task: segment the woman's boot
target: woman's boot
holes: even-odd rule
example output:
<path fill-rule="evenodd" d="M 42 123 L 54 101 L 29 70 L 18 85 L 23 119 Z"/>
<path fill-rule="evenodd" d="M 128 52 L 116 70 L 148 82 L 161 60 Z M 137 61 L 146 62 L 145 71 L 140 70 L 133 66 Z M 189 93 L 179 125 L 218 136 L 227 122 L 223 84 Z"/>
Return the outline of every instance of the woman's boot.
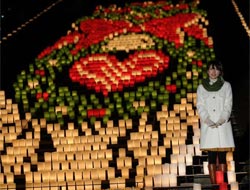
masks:
<path fill-rule="evenodd" d="M 208 168 L 210 177 L 211 184 L 216 184 L 216 164 L 208 164 Z"/>

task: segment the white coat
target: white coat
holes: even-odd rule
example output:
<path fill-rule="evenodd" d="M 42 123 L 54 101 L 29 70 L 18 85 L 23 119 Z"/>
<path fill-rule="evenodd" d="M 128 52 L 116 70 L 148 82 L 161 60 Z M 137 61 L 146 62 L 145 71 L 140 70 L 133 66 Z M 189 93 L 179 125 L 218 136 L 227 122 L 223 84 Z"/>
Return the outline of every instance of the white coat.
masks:
<path fill-rule="evenodd" d="M 229 120 L 231 114 L 232 106 L 232 91 L 230 83 L 225 81 L 223 85 L 220 90 L 216 91 L 208 91 L 200 84 L 197 89 L 197 110 L 199 115 L 201 128 L 200 149 L 205 151 L 208 150 L 218 150 L 229 151 L 233 150 L 235 146 L 233 136 L 231 123 Z M 212 121 L 216 123 L 221 117 L 227 121 L 216 128 L 209 127 L 204 121 L 205 121 L 208 116 Z"/>

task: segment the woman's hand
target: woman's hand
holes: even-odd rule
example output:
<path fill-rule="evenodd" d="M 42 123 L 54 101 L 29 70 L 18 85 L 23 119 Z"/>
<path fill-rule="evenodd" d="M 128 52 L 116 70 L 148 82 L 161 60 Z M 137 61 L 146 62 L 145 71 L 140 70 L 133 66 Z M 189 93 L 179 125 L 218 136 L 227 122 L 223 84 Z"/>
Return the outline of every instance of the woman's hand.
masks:
<path fill-rule="evenodd" d="M 216 122 L 217 127 L 218 126 L 219 126 L 225 123 L 227 121 L 225 119 L 221 118 Z"/>
<path fill-rule="evenodd" d="M 209 127 L 214 128 L 218 127 L 217 126 L 216 123 L 214 123 L 209 117 L 204 121 Z"/>

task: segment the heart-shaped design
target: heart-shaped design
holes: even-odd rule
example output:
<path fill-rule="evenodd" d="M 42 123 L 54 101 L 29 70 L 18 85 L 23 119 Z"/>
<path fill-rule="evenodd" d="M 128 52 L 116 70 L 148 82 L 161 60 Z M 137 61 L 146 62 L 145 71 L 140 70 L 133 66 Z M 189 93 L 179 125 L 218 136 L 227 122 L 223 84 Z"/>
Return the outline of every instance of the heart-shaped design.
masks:
<path fill-rule="evenodd" d="M 163 71 L 168 67 L 169 63 L 169 57 L 165 55 L 160 51 L 148 50 L 150 51 L 141 51 L 129 56 L 129 58 L 121 62 L 117 60 L 115 56 L 104 54 L 97 54 L 82 58 L 74 63 L 72 67 L 69 71 L 69 75 L 73 82 L 78 82 L 82 85 L 84 85 L 89 89 L 95 90 L 97 92 L 103 92 L 104 95 L 107 90 L 108 92 L 115 91 L 121 91 L 125 87 L 132 86 L 136 83 L 143 82 L 147 78 L 155 76 L 159 73 Z"/>

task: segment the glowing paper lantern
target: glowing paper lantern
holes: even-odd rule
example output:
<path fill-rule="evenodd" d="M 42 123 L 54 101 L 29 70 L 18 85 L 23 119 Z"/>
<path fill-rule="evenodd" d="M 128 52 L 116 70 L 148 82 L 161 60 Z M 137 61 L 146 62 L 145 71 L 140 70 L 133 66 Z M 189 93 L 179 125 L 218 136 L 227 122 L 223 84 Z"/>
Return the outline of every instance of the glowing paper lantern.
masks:
<path fill-rule="evenodd" d="M 178 163 L 178 154 L 172 154 L 170 155 L 171 163 Z"/>
<path fill-rule="evenodd" d="M 209 162 L 205 161 L 203 163 L 203 168 L 204 174 L 208 175 L 209 173 L 208 167 L 208 163 Z"/>
<path fill-rule="evenodd" d="M 201 145 L 197 144 L 195 146 L 194 144 L 195 152 L 196 157 L 197 156 L 201 156 L 202 155 L 202 151 L 200 150 L 200 146 Z"/>
<path fill-rule="evenodd" d="M 170 166 L 170 174 L 176 174 L 176 176 L 178 171 L 177 170 L 177 164 L 175 163 L 171 163 Z"/>
<path fill-rule="evenodd" d="M 181 176 L 187 175 L 186 174 L 186 167 L 185 163 L 178 163 L 178 175 Z"/>
<path fill-rule="evenodd" d="M 169 174 L 162 174 L 161 176 L 162 180 L 161 178 L 161 183 L 162 187 L 169 187 L 170 185 L 170 181 Z"/>
<path fill-rule="evenodd" d="M 162 173 L 165 174 L 169 174 L 170 172 L 170 164 L 166 163 L 162 165 Z"/>
<path fill-rule="evenodd" d="M 170 186 L 171 187 L 177 186 L 177 175 L 175 174 L 169 174 L 169 180 L 170 184 L 169 182 Z"/>
<path fill-rule="evenodd" d="M 192 93 L 187 93 L 187 100 L 188 102 L 192 102 L 193 96 L 192 98 Z"/>
<path fill-rule="evenodd" d="M 180 145 L 185 145 L 186 141 L 186 137 L 181 136 L 180 138 L 179 136 L 178 143 Z"/>
<path fill-rule="evenodd" d="M 193 190 L 201 190 L 201 184 L 194 183 L 193 186 Z"/>
<path fill-rule="evenodd" d="M 224 182 L 220 184 L 219 187 L 220 190 L 228 190 L 227 184 L 228 186 L 228 184 Z"/>
<path fill-rule="evenodd" d="M 153 177 L 154 187 L 161 187 L 162 181 L 162 176 L 160 175 L 156 175 Z"/>
<path fill-rule="evenodd" d="M 145 182 L 145 187 L 153 187 L 153 181 L 151 176 L 145 176 L 144 180 Z"/>
<path fill-rule="evenodd" d="M 180 109 L 180 104 L 175 104 L 173 105 L 174 107 L 174 111 L 177 113 L 179 113 Z"/>
<path fill-rule="evenodd" d="M 136 176 L 135 180 L 136 186 L 136 187 L 141 188 L 143 188 L 144 183 L 143 182 L 143 176 Z"/>
<path fill-rule="evenodd" d="M 190 154 L 186 154 L 186 165 L 189 166 L 193 164 L 193 156 Z"/>
<path fill-rule="evenodd" d="M 236 173 L 233 171 L 228 171 L 227 174 L 228 179 L 228 183 L 231 183 L 236 182 Z"/>
<path fill-rule="evenodd" d="M 185 163 L 185 155 L 183 154 L 179 154 L 178 157 L 178 163 Z"/>
<path fill-rule="evenodd" d="M 234 160 L 233 157 L 233 152 L 227 152 L 226 156 L 226 160 L 227 162 L 230 161 Z"/>
<path fill-rule="evenodd" d="M 186 145 L 181 145 L 179 146 L 180 154 L 186 154 Z"/>
<path fill-rule="evenodd" d="M 230 185 L 230 189 L 233 190 L 239 190 L 239 186 L 238 182 L 232 182 Z"/>
<path fill-rule="evenodd" d="M 185 111 L 186 109 L 186 104 L 180 104 L 179 109 L 181 111 Z"/>
<path fill-rule="evenodd" d="M 220 184 L 224 183 L 224 172 L 222 171 L 216 171 L 216 183 L 218 184 Z"/>
<path fill-rule="evenodd" d="M 193 144 L 195 145 L 199 145 L 201 143 L 199 141 L 200 137 L 198 136 L 193 136 Z"/>
<path fill-rule="evenodd" d="M 228 171 L 235 171 L 235 161 L 228 161 L 227 163 L 227 167 Z"/>
<path fill-rule="evenodd" d="M 194 130 L 193 128 L 194 136 L 199 136 L 200 138 L 200 128 L 195 128 Z"/>
<path fill-rule="evenodd" d="M 187 153 L 193 155 L 194 155 L 194 145 L 193 144 L 189 144 L 188 146 L 187 144 Z"/>
<path fill-rule="evenodd" d="M 164 146 L 167 148 L 171 148 L 171 140 L 168 138 L 164 138 Z"/>
<path fill-rule="evenodd" d="M 180 150 L 179 145 L 172 145 L 172 153 L 175 154 L 179 154 L 180 152 Z"/>

